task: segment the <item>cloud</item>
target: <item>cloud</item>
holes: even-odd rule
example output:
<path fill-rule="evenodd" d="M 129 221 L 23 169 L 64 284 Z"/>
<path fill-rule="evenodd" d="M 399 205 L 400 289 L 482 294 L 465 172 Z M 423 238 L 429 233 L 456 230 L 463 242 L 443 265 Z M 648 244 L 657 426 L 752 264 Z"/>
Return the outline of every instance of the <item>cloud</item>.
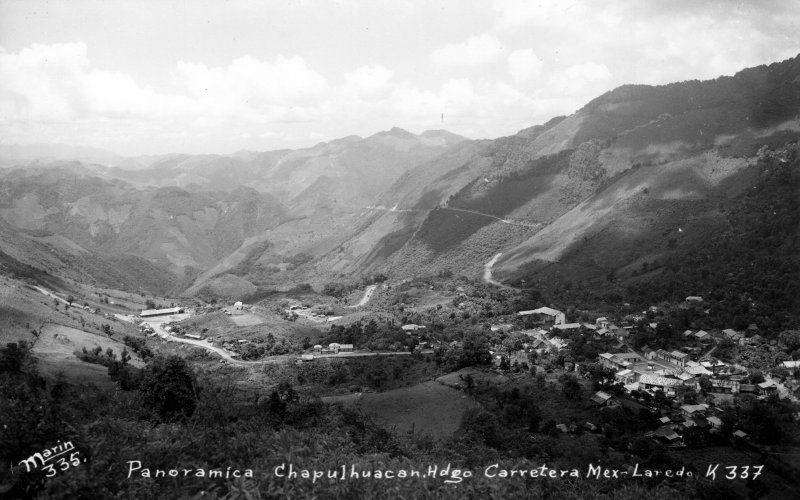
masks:
<path fill-rule="evenodd" d="M 360 97 L 373 98 L 385 95 L 391 88 L 389 83 L 394 73 L 383 66 L 363 66 L 345 74 L 344 77 L 347 87 Z"/>
<path fill-rule="evenodd" d="M 508 58 L 508 71 L 511 77 L 518 83 L 525 82 L 540 76 L 543 67 L 543 63 L 534 52 L 532 48 L 513 51 Z"/>
<path fill-rule="evenodd" d="M 487 34 L 473 36 L 462 43 L 448 44 L 435 50 L 431 55 L 431 59 L 435 64 L 443 65 L 478 66 L 494 62 L 499 59 L 505 53 L 505 47 L 498 39 L 491 35 Z"/>
<path fill-rule="evenodd" d="M 190 109 L 193 105 L 187 98 L 176 96 L 160 95 L 151 88 L 139 85 L 127 74 L 93 68 L 89 61 L 86 44 L 81 43 L 45 45 L 35 44 L 29 48 L 22 49 L 18 54 L 9 54 L 4 48 L 0 48 L 0 102 L 2 106 L 4 120 L 22 120 L 38 122 L 59 122 L 101 117 L 137 116 L 159 118 Z"/>

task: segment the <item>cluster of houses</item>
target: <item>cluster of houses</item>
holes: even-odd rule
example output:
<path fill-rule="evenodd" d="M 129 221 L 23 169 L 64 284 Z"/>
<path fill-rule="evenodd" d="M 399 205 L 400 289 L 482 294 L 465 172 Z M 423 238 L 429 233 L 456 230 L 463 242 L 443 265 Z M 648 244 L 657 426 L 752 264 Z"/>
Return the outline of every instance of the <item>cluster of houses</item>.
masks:
<path fill-rule="evenodd" d="M 748 393 L 756 395 L 768 395 L 777 391 L 777 385 L 770 381 L 759 384 L 746 384 L 742 382 L 750 376 L 747 371 L 726 364 L 718 360 L 698 361 L 691 360 L 689 355 L 681 351 L 652 350 L 645 352 L 644 358 L 635 352 L 603 353 L 598 356 L 598 362 L 603 366 L 616 372 L 615 377 L 628 391 L 641 390 L 652 392 L 661 391 L 668 397 L 676 397 L 684 390 L 700 391 L 700 377 L 707 376 L 710 384 L 707 388 L 708 392 L 719 394 L 729 394 Z"/>
<path fill-rule="evenodd" d="M 353 352 L 354 348 L 353 344 L 330 343 L 327 347 L 322 347 L 324 346 L 318 344 L 313 346 L 313 350 L 314 354 L 319 355 L 326 355 L 337 354 L 347 352 Z"/>

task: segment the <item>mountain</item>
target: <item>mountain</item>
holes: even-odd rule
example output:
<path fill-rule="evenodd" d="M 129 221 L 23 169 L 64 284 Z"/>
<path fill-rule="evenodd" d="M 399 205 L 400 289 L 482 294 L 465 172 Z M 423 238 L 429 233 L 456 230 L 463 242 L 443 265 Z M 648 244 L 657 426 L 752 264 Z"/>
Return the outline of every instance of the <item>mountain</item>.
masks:
<path fill-rule="evenodd" d="M 164 290 L 213 265 L 242 244 L 246 239 L 278 225 L 288 219 L 285 208 L 270 195 L 242 187 L 232 192 L 191 193 L 176 187 L 139 189 L 123 181 L 102 179 L 89 170 L 75 164 L 56 167 L 0 170 L 0 217 L 3 221 L 3 251 L 20 261 L 62 276 L 89 275 L 94 280 L 120 287 L 135 284 L 134 289 Z M 151 276 L 143 282 L 141 276 Z"/>
<path fill-rule="evenodd" d="M 85 163 L 95 163 L 103 165 L 112 166 L 124 163 L 124 159 L 115 153 L 103 149 L 59 144 L 45 144 L 9 145 L 1 144 L 0 149 L 0 166 L 13 166 L 20 163 L 27 163 L 32 161 L 41 162 L 64 161 L 77 161 Z"/>
<path fill-rule="evenodd" d="M 497 140 L 463 143 L 405 174 L 380 197 L 384 204 L 368 214 L 350 239 L 324 258 L 318 268 L 342 269 L 342 273 L 383 271 L 400 276 L 423 275 L 445 270 L 479 277 L 494 254 L 503 253 L 492 268 L 493 278 L 508 282 L 562 280 L 591 283 L 594 288 L 615 287 L 618 279 L 629 279 L 645 264 L 683 255 L 698 242 L 724 231 L 729 219 L 725 212 L 758 182 L 766 153 L 779 151 L 800 139 L 800 56 L 780 63 L 743 70 L 735 75 L 708 81 L 690 81 L 661 86 L 627 85 L 604 94 L 575 113 Z"/>
<path fill-rule="evenodd" d="M 146 169 L 113 168 L 108 174 L 141 186 L 177 186 L 194 191 L 221 190 L 231 191 L 243 185 L 274 195 L 283 202 L 302 208 L 334 205 L 360 207 L 372 201 L 377 193 L 384 191 L 406 171 L 466 139 L 444 131 L 430 131 L 417 135 L 397 128 L 365 138 L 350 136 L 304 149 L 261 152 L 241 151 L 231 155 L 173 155 L 153 160 Z"/>
<path fill-rule="evenodd" d="M 316 285 L 380 272 L 398 278 L 450 272 L 569 295 L 575 290 L 606 298 L 635 295 L 653 301 L 654 283 L 671 283 L 659 297 L 712 293 L 729 278 L 744 286 L 778 271 L 791 276 L 792 268 L 765 258 L 742 275 L 708 277 L 723 270 L 697 261 L 697 255 L 740 262 L 741 254 L 701 253 L 710 242 L 720 248 L 735 234 L 751 243 L 775 205 L 775 213 L 791 212 L 795 145 L 800 137 L 800 56 L 780 63 L 748 69 L 729 77 L 656 86 L 626 85 L 601 95 L 576 112 L 495 140 L 469 141 L 445 131 L 428 131 L 418 135 L 396 128 L 366 137 L 350 136 L 304 149 L 263 152 L 241 151 L 231 155 L 169 155 L 143 159 L 136 170 L 63 162 L 0 172 L 0 215 L 19 240 L 43 230 L 98 257 L 98 262 L 123 256 L 160 268 L 173 286 L 191 295 L 241 296 L 257 290 L 306 282 Z M 769 236 L 779 256 L 796 243 L 792 224 L 780 224 Z M 23 252 L 0 248 L 10 257 L 8 268 L 33 265 Z M 737 206 L 750 206 L 761 218 L 744 217 Z M 781 184 L 770 176 L 788 169 Z M 785 187 L 772 202 L 770 196 L 777 185 Z"/>

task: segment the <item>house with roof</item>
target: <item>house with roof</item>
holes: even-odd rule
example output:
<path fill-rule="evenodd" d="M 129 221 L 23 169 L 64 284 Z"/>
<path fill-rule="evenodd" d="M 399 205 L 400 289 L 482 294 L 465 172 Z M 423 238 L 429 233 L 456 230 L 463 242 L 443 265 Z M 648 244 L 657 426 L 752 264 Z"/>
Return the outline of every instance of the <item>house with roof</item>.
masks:
<path fill-rule="evenodd" d="M 599 328 L 608 328 L 609 324 L 609 322 L 608 318 L 604 317 L 600 317 L 595 320 L 595 325 Z"/>
<path fill-rule="evenodd" d="M 710 392 L 716 393 L 727 394 L 732 394 L 739 393 L 740 387 L 740 383 L 737 381 L 714 378 L 710 379 L 711 384 L 711 388 Z"/>
<path fill-rule="evenodd" d="M 746 439 L 750 436 L 748 434 L 743 431 L 739 429 L 734 432 L 733 435 L 734 438 L 742 439 Z"/>
<path fill-rule="evenodd" d="M 690 375 L 695 378 L 705 375 L 709 376 L 713 374 L 712 372 L 708 370 L 700 364 L 696 364 L 696 366 L 688 366 L 688 365 L 684 367 L 684 372 Z"/>
<path fill-rule="evenodd" d="M 600 406 L 604 406 L 608 404 L 612 400 L 613 396 L 609 394 L 602 391 L 598 391 L 590 399 L 595 405 Z"/>
<path fill-rule="evenodd" d="M 639 376 L 637 373 L 629 369 L 624 369 L 615 373 L 615 379 L 622 383 L 623 385 L 627 385 L 636 382 Z"/>
<path fill-rule="evenodd" d="M 628 368 L 632 365 L 631 358 L 624 357 L 625 354 L 636 354 L 634 353 L 620 353 L 616 354 L 606 353 L 601 353 L 598 357 L 598 362 L 604 367 L 615 371 Z M 638 356 L 636 356 L 637 360 Z"/>
<path fill-rule="evenodd" d="M 707 332 L 703 330 L 700 330 L 696 332 L 695 331 L 694 335 L 696 338 L 702 341 L 710 341 L 711 339 L 711 335 Z"/>
<path fill-rule="evenodd" d="M 778 388 L 776 383 L 770 380 L 757 384 L 760 393 L 767 395 L 771 394 L 776 393 Z"/>
<path fill-rule="evenodd" d="M 674 390 L 675 387 L 682 385 L 682 381 L 676 378 L 671 378 L 653 375 L 641 375 L 639 381 L 639 385 L 646 390 L 661 390 L 666 393 L 669 390 Z"/>
<path fill-rule="evenodd" d="M 412 324 L 407 324 L 402 326 L 400 328 L 408 334 L 409 334 L 413 332 L 417 332 L 419 330 L 425 329 L 426 327 L 422 325 Z"/>
<path fill-rule="evenodd" d="M 702 303 L 704 299 L 700 296 L 687 296 L 685 300 L 687 302 L 692 303 Z"/>
<path fill-rule="evenodd" d="M 530 316 L 537 315 L 540 317 L 548 317 L 547 321 L 557 325 L 566 323 L 566 318 L 564 313 L 555 309 L 548 307 L 541 307 L 533 310 L 520 311 L 516 314 L 519 316 Z"/>
<path fill-rule="evenodd" d="M 580 329 L 582 325 L 579 323 L 563 323 L 561 324 L 555 324 L 553 325 L 553 329 L 561 331 L 574 330 Z"/>
<path fill-rule="evenodd" d="M 705 404 L 699 404 L 695 405 L 684 405 L 680 406 L 680 410 L 683 415 L 687 417 L 692 417 L 700 415 L 704 415 L 709 409 L 709 405 Z"/>
<path fill-rule="evenodd" d="M 719 360 L 713 360 L 709 361 L 702 361 L 701 366 L 715 374 L 720 371 L 727 366 L 725 363 Z"/>
<path fill-rule="evenodd" d="M 779 365 L 783 368 L 790 369 L 800 369 L 800 360 L 790 360 L 788 361 L 784 361 Z"/>
<path fill-rule="evenodd" d="M 677 442 L 681 437 L 669 426 L 664 426 L 660 427 L 655 431 L 653 433 L 653 437 L 659 440 L 671 443 Z"/>
<path fill-rule="evenodd" d="M 752 394 L 754 395 L 759 393 L 757 385 L 753 384 L 740 384 L 739 389 L 740 394 Z"/>

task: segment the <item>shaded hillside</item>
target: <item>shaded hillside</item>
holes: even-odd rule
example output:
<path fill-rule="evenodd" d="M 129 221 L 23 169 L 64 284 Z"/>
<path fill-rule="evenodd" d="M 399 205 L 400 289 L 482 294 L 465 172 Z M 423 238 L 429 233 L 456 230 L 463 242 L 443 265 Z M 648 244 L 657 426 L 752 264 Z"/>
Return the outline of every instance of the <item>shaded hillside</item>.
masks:
<path fill-rule="evenodd" d="M 0 217 L 18 231 L 39 231 L 64 238 L 64 242 L 99 256 L 113 267 L 120 262 L 131 264 L 130 255 L 143 260 L 161 271 L 168 268 L 173 274 L 181 275 L 188 269 L 206 269 L 240 246 L 246 238 L 263 232 L 287 219 L 285 208 L 271 196 L 246 188 L 227 193 L 191 193 L 179 188 L 139 189 L 121 181 L 108 181 L 74 169 L 49 168 L 0 171 Z"/>
<path fill-rule="evenodd" d="M 380 269 L 404 275 L 448 270 L 476 276 L 495 253 L 504 253 L 495 265 L 496 277 L 513 280 L 556 262 L 577 262 L 573 256 L 582 245 L 593 241 L 598 254 L 579 262 L 587 278 L 605 277 L 610 271 L 640 264 L 639 259 L 655 259 L 662 249 L 651 242 L 649 227 L 674 232 L 679 222 L 704 219 L 703 231 L 720 231 L 716 204 L 702 201 L 735 196 L 751 181 L 745 172 L 761 148 L 777 149 L 800 138 L 800 57 L 778 63 L 745 70 L 736 75 L 703 82 L 693 81 L 660 86 L 623 86 L 596 99 L 571 116 L 561 117 L 513 136 L 454 149 L 401 177 L 385 198 L 407 214 L 384 213 L 342 247 L 355 252 L 366 237 L 381 249 L 367 249 L 368 258 L 351 258 L 359 271 Z M 627 244 L 636 240 L 633 250 Z"/>
<path fill-rule="evenodd" d="M 47 231 L 21 230 L 11 227 L 4 221 L 0 219 L 0 274 L 57 289 L 63 288 L 63 278 L 98 286 L 137 292 L 142 291 L 154 294 L 163 294 L 173 289 L 177 282 L 177 277 L 170 272 L 140 257 L 128 254 L 114 255 L 105 255 L 88 250 L 63 237 Z"/>

